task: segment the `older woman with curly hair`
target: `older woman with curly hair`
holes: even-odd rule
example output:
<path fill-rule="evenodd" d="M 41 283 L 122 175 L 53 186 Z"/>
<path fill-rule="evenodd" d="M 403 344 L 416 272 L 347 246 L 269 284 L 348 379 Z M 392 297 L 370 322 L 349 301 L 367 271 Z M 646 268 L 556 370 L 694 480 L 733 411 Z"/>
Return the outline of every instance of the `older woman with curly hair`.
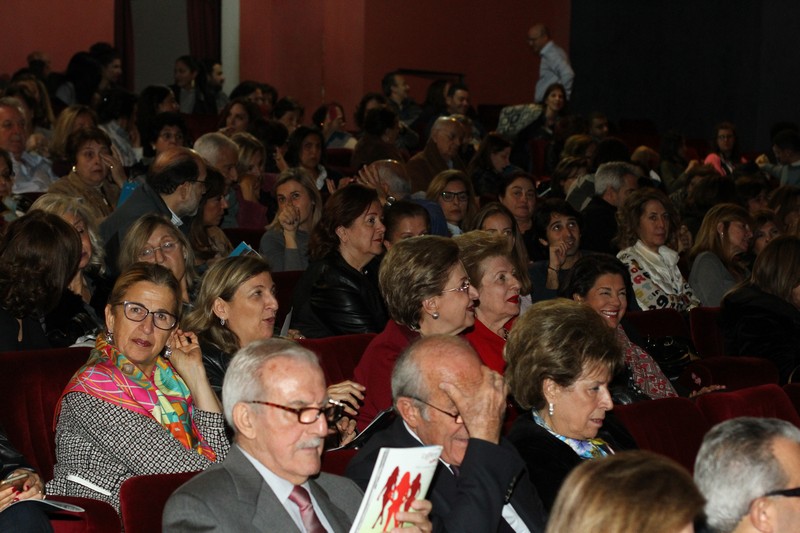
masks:
<path fill-rule="evenodd" d="M 436 236 L 420 236 L 399 241 L 393 245 L 385 257 L 379 276 L 380 290 L 385 301 L 391 318 L 381 333 L 370 343 L 355 370 L 355 380 L 367 387 L 365 400 L 359 414 L 358 424 L 362 429 L 382 410 L 392 406 L 390 381 L 395 362 L 403 350 L 417 338 L 435 334 L 458 335 L 475 322 L 475 301 L 478 296 L 460 259 L 459 247 L 451 238 Z"/>
<path fill-rule="evenodd" d="M 0 352 L 47 348 L 50 344 L 40 322 L 41 318 L 56 307 L 64 290 L 75 277 L 81 257 L 81 242 L 78 234 L 72 226 L 57 216 L 41 211 L 33 211 L 27 215 L 10 223 L 0 239 Z"/>
<path fill-rule="evenodd" d="M 700 303 L 678 268 L 679 254 L 674 248 L 679 230 L 679 220 L 677 212 L 668 198 L 661 191 L 651 188 L 644 188 L 631 193 L 617 212 L 618 232 L 616 239 L 621 250 L 616 256 L 628 267 L 637 303 L 643 310 L 667 308 L 672 308 L 682 312 L 687 312 Z"/>
<path fill-rule="evenodd" d="M 508 436 L 526 462 L 529 474 L 547 511 L 551 508 L 561 485 L 570 471 L 584 461 L 612 454 L 622 448 L 610 434 L 601 433 L 606 415 L 613 407 L 608 386 L 618 367 L 623 364 L 623 357 L 613 329 L 608 327 L 596 312 L 588 306 L 570 300 L 556 299 L 536 303 L 516 321 L 506 344 L 505 353 L 507 364 L 505 375 L 512 396 L 526 412 L 517 418 Z"/>
<path fill-rule="evenodd" d="M 462 228 L 475 214 L 478 204 L 471 182 L 464 172 L 457 170 L 446 170 L 436 175 L 430 183 L 426 192 L 426 198 L 431 201 L 437 202 L 443 211 L 447 224 L 448 229 L 451 235 L 458 235 L 463 232 Z"/>
<path fill-rule="evenodd" d="M 385 227 L 382 222 L 382 210 L 376 191 L 359 185 L 350 185 L 335 192 L 325 205 L 321 219 L 313 228 L 309 242 L 310 264 L 296 286 L 293 297 L 292 328 L 297 329 L 306 337 L 315 338 L 355 333 L 380 332 L 384 327 L 388 318 L 377 284 L 378 257 L 383 253 L 383 242 Z"/>

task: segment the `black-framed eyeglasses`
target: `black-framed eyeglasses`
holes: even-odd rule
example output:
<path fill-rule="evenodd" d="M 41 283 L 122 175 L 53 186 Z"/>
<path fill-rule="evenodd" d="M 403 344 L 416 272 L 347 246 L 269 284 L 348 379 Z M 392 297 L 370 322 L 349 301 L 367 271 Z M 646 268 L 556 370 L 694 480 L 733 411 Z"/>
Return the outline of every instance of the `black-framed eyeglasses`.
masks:
<path fill-rule="evenodd" d="M 264 405 L 276 408 L 296 414 L 300 423 L 308 425 L 316 422 L 323 413 L 327 422 L 333 424 L 342 418 L 344 412 L 345 404 L 340 401 L 332 399 L 328 399 L 326 407 L 311 407 L 295 408 L 270 402 L 253 400 L 247 401 L 245 403 Z"/>
<path fill-rule="evenodd" d="M 794 487 L 796 488 L 782 489 L 771 491 L 765 494 L 764 497 L 776 496 L 789 497 L 800 497 L 800 487 Z"/>
<path fill-rule="evenodd" d="M 471 285 L 470 281 L 467 279 L 468 280 L 463 280 L 460 286 L 454 288 L 446 289 L 445 289 L 441 291 L 442 293 L 453 292 L 468 292 Z"/>
<path fill-rule="evenodd" d="M 162 253 L 168 255 L 172 253 L 177 250 L 179 243 L 172 241 L 164 241 L 160 246 L 144 248 L 139 254 L 139 259 L 146 261 L 155 255 L 156 250 L 161 250 Z"/>
<path fill-rule="evenodd" d="M 459 412 L 453 413 L 440 408 L 425 401 L 419 398 L 415 397 L 409 397 L 413 400 L 421 403 L 452 418 L 457 423 L 463 423 L 463 420 Z"/>
<path fill-rule="evenodd" d="M 441 194 L 442 199 L 446 202 L 453 202 L 457 198 L 462 204 L 468 200 L 468 193 L 463 191 L 459 192 L 443 191 Z"/>
<path fill-rule="evenodd" d="M 157 328 L 163 330 L 170 330 L 174 328 L 177 322 L 177 318 L 174 314 L 161 310 L 152 311 L 148 309 L 142 304 L 130 301 L 123 301 L 122 303 L 114 305 L 122 305 L 125 317 L 130 320 L 136 322 L 141 322 L 145 320 L 149 314 L 153 316 L 153 325 Z"/>

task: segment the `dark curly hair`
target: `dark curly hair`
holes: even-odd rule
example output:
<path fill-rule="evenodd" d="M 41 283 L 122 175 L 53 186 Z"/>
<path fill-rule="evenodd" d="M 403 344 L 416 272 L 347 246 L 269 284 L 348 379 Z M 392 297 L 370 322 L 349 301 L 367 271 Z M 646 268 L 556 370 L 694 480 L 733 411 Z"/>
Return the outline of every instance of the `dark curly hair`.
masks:
<path fill-rule="evenodd" d="M 10 223 L 0 239 L 0 305 L 13 316 L 19 319 L 31 316 L 43 316 L 53 309 L 58 303 L 64 290 L 77 273 L 82 249 L 80 238 L 76 230 L 59 216 L 34 209 L 26 215 Z"/>

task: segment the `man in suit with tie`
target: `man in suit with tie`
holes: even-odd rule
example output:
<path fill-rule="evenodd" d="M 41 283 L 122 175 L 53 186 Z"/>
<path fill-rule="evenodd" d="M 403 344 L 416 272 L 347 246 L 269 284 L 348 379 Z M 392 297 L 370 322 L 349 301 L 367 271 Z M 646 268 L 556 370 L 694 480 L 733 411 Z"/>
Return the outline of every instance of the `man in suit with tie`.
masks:
<path fill-rule="evenodd" d="M 362 487 L 366 486 L 381 447 L 413 447 L 425 445 L 442 445 L 443 451 L 427 497 L 434 504 L 430 515 L 434 531 L 462 532 L 466 531 L 495 532 L 543 532 L 545 528 L 545 513 L 537 492 L 528 477 L 524 462 L 511 444 L 500 437 L 506 404 L 507 388 L 501 376 L 484 365 L 470 345 L 458 336 L 425 336 L 413 344 L 399 357 L 392 374 L 392 393 L 398 417 L 391 426 L 372 436 L 347 467 L 347 475 Z"/>
<path fill-rule="evenodd" d="M 320 458 L 329 423 L 333 423 L 341 407 L 329 400 L 322 371 L 315 355 L 295 343 L 277 338 L 252 343 L 237 353 L 228 368 L 223 386 L 223 403 L 226 419 L 235 431 L 235 444 L 224 462 L 198 475 L 178 489 L 170 498 L 164 510 L 163 532 L 224 531 L 295 532 L 306 533 L 347 532 L 354 520 L 363 495 L 360 489 L 349 479 L 320 472 Z M 399 513 L 398 519 L 412 523 L 411 527 L 396 530 L 406 533 L 432 530 L 427 517 L 431 503 L 422 501 L 413 503 L 413 509 L 423 512 Z"/>

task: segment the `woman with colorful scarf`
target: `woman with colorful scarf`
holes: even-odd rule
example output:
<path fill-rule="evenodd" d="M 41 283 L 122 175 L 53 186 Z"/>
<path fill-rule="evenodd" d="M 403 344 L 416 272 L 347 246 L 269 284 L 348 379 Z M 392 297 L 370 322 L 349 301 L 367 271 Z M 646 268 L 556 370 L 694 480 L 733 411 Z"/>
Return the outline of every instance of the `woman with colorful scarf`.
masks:
<path fill-rule="evenodd" d="M 92 498 L 108 502 L 119 510 L 119 492 L 121 484 L 128 478 L 139 475 L 201 470 L 224 459 L 229 447 L 219 401 L 208 383 L 196 335 L 177 328 L 181 312 L 179 284 L 170 271 L 161 265 L 137 263 L 118 278 L 105 309 L 107 333 L 99 337 L 87 363 L 75 375 L 65 388 L 56 417 L 56 462 L 53 480 L 47 484 L 48 493 Z"/>
<path fill-rule="evenodd" d="M 517 319 L 509 335 L 505 349 L 506 365 L 505 376 L 511 393 L 516 401 L 524 410 L 515 421 L 508 437 L 526 462 L 531 480 L 535 486 L 546 510 L 550 511 L 561 485 L 571 470 L 585 460 L 608 455 L 633 445 L 629 435 L 613 427 L 606 414 L 614 408 L 608 386 L 615 371 L 623 362 L 623 355 L 612 328 L 608 327 L 596 312 L 588 306 L 567 299 L 555 299 L 536 303 Z"/>

